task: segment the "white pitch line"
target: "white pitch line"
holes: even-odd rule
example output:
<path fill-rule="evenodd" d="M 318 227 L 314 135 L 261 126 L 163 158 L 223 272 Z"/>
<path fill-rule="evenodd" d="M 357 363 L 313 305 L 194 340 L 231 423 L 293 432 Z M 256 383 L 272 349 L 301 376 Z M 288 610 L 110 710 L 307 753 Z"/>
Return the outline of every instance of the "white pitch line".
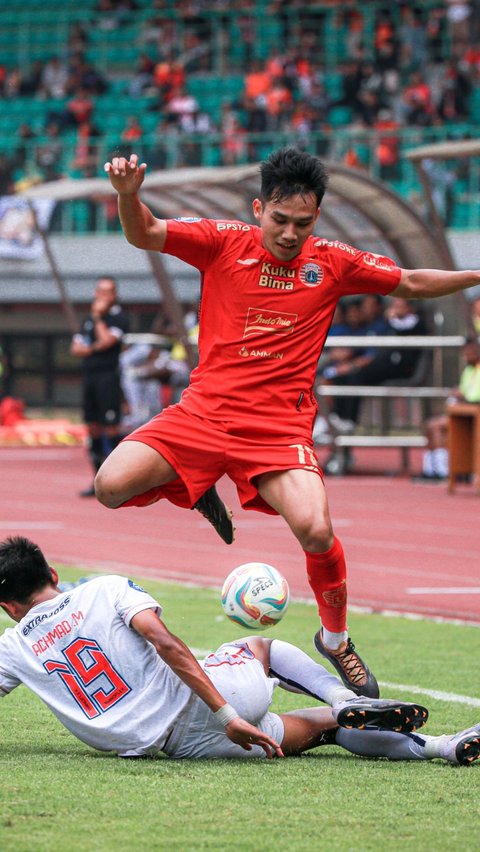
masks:
<path fill-rule="evenodd" d="M 476 698 L 459 694 L 446 692 L 424 688 L 417 686 L 404 684 L 400 684 L 381 681 L 379 685 L 394 691 L 425 695 L 435 699 L 449 703 L 465 704 L 474 707 L 480 707 L 480 698 Z"/>
<path fill-rule="evenodd" d="M 461 595 L 480 594 L 480 587 L 413 587 L 405 589 L 406 593 L 413 595 Z"/>

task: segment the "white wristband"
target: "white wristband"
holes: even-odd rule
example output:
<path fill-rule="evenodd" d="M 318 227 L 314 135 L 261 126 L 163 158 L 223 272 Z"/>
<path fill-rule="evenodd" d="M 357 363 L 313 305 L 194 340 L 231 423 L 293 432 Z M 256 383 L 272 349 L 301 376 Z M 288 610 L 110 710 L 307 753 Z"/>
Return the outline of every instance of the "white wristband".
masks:
<path fill-rule="evenodd" d="M 218 711 L 214 712 L 214 716 L 224 727 L 235 718 L 237 718 L 239 715 L 235 709 L 231 705 L 227 703 L 221 707 Z"/>

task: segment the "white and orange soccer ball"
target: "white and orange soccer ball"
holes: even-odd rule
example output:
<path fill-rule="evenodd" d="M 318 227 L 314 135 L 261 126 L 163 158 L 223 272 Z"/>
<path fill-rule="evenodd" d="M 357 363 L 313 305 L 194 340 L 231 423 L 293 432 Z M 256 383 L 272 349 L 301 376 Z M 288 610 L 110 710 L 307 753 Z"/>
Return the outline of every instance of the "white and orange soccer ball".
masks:
<path fill-rule="evenodd" d="M 289 589 L 287 581 L 277 569 L 270 565 L 258 562 L 250 562 L 237 567 L 228 575 L 224 582 L 221 594 L 222 607 L 226 615 L 233 621 L 243 627 L 257 631 L 264 630 L 277 624 L 285 615 L 289 601 Z"/>

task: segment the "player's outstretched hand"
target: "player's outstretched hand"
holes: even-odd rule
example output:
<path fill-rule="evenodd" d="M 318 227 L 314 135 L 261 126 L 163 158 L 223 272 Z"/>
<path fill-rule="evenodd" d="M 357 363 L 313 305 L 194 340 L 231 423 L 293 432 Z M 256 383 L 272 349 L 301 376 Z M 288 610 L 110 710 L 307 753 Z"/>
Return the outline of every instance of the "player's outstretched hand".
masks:
<path fill-rule="evenodd" d="M 138 156 L 133 153 L 128 161 L 125 157 L 113 157 L 111 162 L 105 163 L 104 168 L 109 177 L 111 184 L 119 194 L 135 194 L 139 189 L 144 179 L 145 171 L 147 167 L 145 163 L 138 165 Z"/>
<path fill-rule="evenodd" d="M 275 752 L 278 757 L 284 757 L 281 747 L 274 739 L 237 715 L 226 727 L 225 731 L 230 740 L 239 745 L 246 750 L 251 750 L 253 745 L 258 745 L 262 747 L 266 753 L 267 758 L 272 758 Z"/>

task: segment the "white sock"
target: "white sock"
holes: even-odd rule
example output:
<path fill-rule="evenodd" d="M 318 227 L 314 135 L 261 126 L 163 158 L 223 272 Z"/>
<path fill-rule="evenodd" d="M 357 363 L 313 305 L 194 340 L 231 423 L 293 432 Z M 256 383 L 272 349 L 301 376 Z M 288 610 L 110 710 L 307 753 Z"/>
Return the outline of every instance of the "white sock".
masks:
<path fill-rule="evenodd" d="M 326 628 L 322 627 L 322 632 L 321 636 L 324 643 L 330 650 L 337 650 L 343 642 L 346 642 L 348 638 L 348 631 L 338 632 L 332 632 L 327 630 Z"/>
<path fill-rule="evenodd" d="M 438 448 L 432 451 L 432 462 L 433 472 L 439 476 L 447 478 L 449 471 L 449 456 L 447 448 Z"/>
<path fill-rule="evenodd" d="M 270 648 L 270 674 L 279 679 L 279 685 L 287 691 L 310 695 L 330 705 L 356 697 L 355 693 L 343 686 L 342 682 L 334 675 L 330 674 L 322 664 L 315 662 L 305 653 L 295 646 L 282 640 L 273 639 Z"/>
<path fill-rule="evenodd" d="M 383 757 L 393 760 L 428 760 L 442 755 L 436 754 L 430 754 L 427 745 L 428 741 L 443 739 L 439 737 L 432 737 L 415 734 L 404 734 L 390 731 L 376 730 L 354 730 L 339 728 L 336 733 L 336 743 L 352 753 L 364 756 L 377 757 Z"/>
<path fill-rule="evenodd" d="M 434 474 L 432 454 L 432 450 L 426 450 L 423 455 L 422 467 L 422 471 L 425 476 L 433 476 Z"/>

